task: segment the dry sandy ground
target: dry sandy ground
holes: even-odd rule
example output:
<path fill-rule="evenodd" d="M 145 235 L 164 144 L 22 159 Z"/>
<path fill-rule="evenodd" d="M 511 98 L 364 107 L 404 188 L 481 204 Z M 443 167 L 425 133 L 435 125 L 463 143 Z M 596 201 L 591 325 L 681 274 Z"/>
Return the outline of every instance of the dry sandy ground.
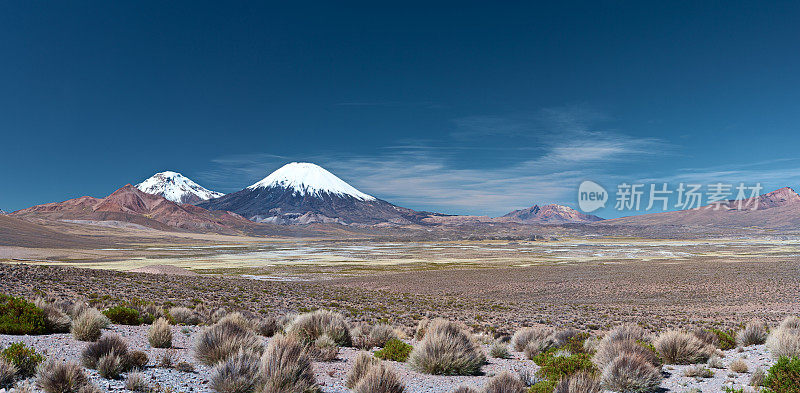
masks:
<path fill-rule="evenodd" d="M 212 369 L 198 364 L 193 358 L 193 340 L 201 328 L 195 327 L 173 327 L 173 344 L 175 348 L 175 362 L 186 361 L 195 365 L 195 372 L 187 373 L 157 366 L 158 360 L 167 350 L 151 348 L 146 339 L 147 326 L 125 326 L 113 325 L 109 330 L 124 337 L 131 350 L 144 350 L 151 360 L 144 372 L 152 385 L 168 386 L 179 392 L 211 392 L 208 385 Z M 752 373 L 758 367 L 768 368 L 773 363 L 764 345 L 744 348 L 742 352 L 735 350 L 724 351 L 723 363 L 726 369 L 714 369 L 714 377 L 699 379 L 682 375 L 689 366 L 663 366 L 665 378 L 661 386 L 668 392 L 686 392 L 696 388 L 704 392 L 721 392 L 723 387 L 746 388 Z M 462 385 L 470 386 L 478 389 L 484 385 L 490 377 L 504 370 L 515 372 L 527 370 L 533 373 L 539 368 L 530 360 L 525 359 L 523 353 L 511 352 L 512 359 L 499 359 L 488 356 L 488 346 L 484 345 L 489 363 L 483 367 L 484 376 L 435 376 L 422 374 L 412 371 L 405 363 L 389 362 L 401 377 L 409 392 L 446 393 Z M 14 336 L 0 335 L 0 349 L 20 340 L 51 359 L 79 361 L 81 351 L 88 344 L 74 340 L 69 334 L 56 334 L 44 336 Z M 344 386 L 344 381 L 353 364 L 358 351 L 352 348 L 342 348 L 337 359 L 331 362 L 314 362 L 316 379 L 326 393 L 349 392 Z M 106 392 L 123 391 L 124 380 L 107 380 L 102 378 L 93 370 L 87 370 L 92 380 Z M 748 365 L 748 371 L 744 373 L 735 373 L 727 369 L 730 363 L 742 357 Z"/>

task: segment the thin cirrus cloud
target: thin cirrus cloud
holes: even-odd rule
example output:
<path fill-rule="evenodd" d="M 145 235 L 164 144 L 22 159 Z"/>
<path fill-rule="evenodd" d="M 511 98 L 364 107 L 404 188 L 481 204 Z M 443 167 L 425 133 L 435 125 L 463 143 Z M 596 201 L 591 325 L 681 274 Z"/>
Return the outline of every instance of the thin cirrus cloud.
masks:
<path fill-rule="evenodd" d="M 288 161 L 310 161 L 321 165 L 362 191 L 401 206 L 444 213 L 499 216 L 513 209 L 528 207 L 534 204 L 555 203 L 573 205 L 577 184 L 588 178 L 601 178 L 607 174 L 598 171 L 596 163 L 622 161 L 658 150 L 651 148 L 661 142 L 650 139 L 640 139 L 608 133 L 594 133 L 592 140 L 566 140 L 535 149 L 540 151 L 538 157 L 518 161 L 497 167 L 465 167 L 453 159 L 464 153 L 462 148 L 473 149 L 477 147 L 451 146 L 438 147 L 429 143 L 419 142 L 393 145 L 374 155 L 321 154 L 303 157 L 268 154 L 248 154 L 215 158 L 216 169 L 200 174 L 204 180 L 224 191 L 235 191 L 249 184 L 242 184 L 241 179 L 254 183 Z M 504 148 L 486 147 L 494 152 Z M 239 185 L 230 184 L 239 177 Z"/>

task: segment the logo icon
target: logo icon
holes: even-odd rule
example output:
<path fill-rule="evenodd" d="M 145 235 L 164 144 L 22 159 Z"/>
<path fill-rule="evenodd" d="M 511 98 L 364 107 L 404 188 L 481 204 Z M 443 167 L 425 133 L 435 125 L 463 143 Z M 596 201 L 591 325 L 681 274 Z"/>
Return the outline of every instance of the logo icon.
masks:
<path fill-rule="evenodd" d="M 602 186 L 592 181 L 585 180 L 580 184 L 578 192 L 578 203 L 581 210 L 587 213 L 592 212 L 600 208 L 605 207 L 606 202 L 608 199 L 608 193 Z"/>

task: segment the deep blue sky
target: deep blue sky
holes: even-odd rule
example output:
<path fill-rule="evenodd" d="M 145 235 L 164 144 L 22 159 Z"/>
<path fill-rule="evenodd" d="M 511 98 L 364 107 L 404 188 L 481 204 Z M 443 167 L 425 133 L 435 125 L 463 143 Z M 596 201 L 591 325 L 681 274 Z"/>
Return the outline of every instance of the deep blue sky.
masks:
<path fill-rule="evenodd" d="M 324 166 L 361 190 L 406 207 L 454 213 L 495 215 L 537 203 L 558 202 L 574 206 L 579 181 L 591 178 L 612 189 L 621 181 L 763 182 L 766 191 L 800 182 L 800 129 L 800 2 L 787 2 L 505 2 L 347 2 L 247 4 L 240 2 L 57 2 L 15 1 L 0 3 L 0 208 L 10 210 L 86 195 L 104 196 L 126 183 L 136 183 L 158 171 L 175 169 L 211 189 L 228 192 L 248 186 L 289 160 L 312 161 Z M 607 218 L 623 214 L 606 208 L 598 213 Z"/>

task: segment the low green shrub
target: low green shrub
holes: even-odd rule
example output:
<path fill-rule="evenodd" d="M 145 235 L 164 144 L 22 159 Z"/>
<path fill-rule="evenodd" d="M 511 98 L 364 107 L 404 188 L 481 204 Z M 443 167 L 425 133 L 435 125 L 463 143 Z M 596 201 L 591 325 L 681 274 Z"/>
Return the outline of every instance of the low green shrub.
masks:
<path fill-rule="evenodd" d="M 413 348 L 414 347 L 398 339 L 393 338 L 386 341 L 384 348 L 375 352 L 375 357 L 385 360 L 390 360 L 400 362 L 405 362 L 408 358 Z"/>
<path fill-rule="evenodd" d="M 734 334 L 718 329 L 711 328 L 707 330 L 712 333 L 713 333 L 718 337 L 719 341 L 718 348 L 724 350 L 734 349 L 736 346 L 736 340 Z"/>
<path fill-rule="evenodd" d="M 557 383 L 562 377 L 566 377 L 581 371 L 592 373 L 597 372 L 596 368 L 592 362 L 589 354 L 582 353 L 565 356 L 557 354 L 558 350 L 552 350 L 541 353 L 533 358 L 534 362 L 541 367 L 537 372 L 538 376 Z"/>
<path fill-rule="evenodd" d="M 528 393 L 553 393 L 554 390 L 557 383 L 556 381 L 544 380 L 538 382 L 533 385 L 528 389 Z"/>
<path fill-rule="evenodd" d="M 11 344 L 8 348 L 3 350 L 0 356 L 7 361 L 15 365 L 18 370 L 18 374 L 24 378 L 29 378 L 35 374 L 37 366 L 44 361 L 44 356 L 38 353 L 32 348 L 26 347 L 24 343 L 20 342 Z"/>
<path fill-rule="evenodd" d="M 771 393 L 800 393 L 800 358 L 795 358 L 781 357 L 769 370 L 764 382 L 764 387 L 768 388 Z"/>
<path fill-rule="evenodd" d="M 45 334 L 49 332 L 48 321 L 45 312 L 34 304 L 23 299 L 5 295 L 0 295 L 0 334 L 19 335 L 32 335 Z"/>
<path fill-rule="evenodd" d="M 115 306 L 102 312 L 112 323 L 124 325 L 140 325 L 143 323 L 143 319 L 140 315 L 139 311 L 134 309 L 123 306 Z"/>

